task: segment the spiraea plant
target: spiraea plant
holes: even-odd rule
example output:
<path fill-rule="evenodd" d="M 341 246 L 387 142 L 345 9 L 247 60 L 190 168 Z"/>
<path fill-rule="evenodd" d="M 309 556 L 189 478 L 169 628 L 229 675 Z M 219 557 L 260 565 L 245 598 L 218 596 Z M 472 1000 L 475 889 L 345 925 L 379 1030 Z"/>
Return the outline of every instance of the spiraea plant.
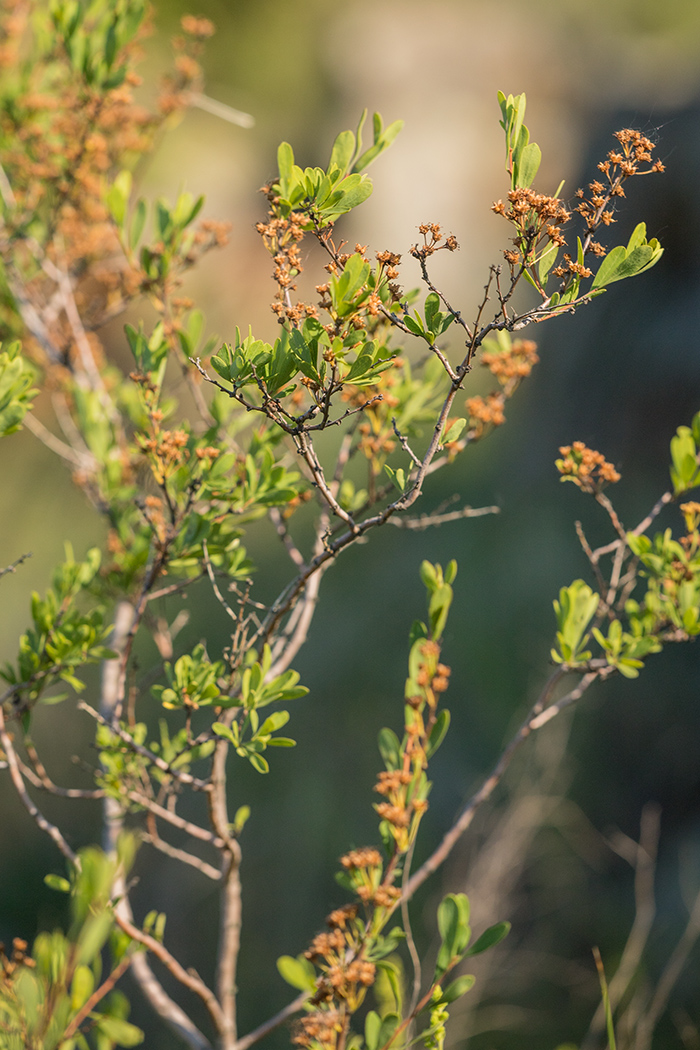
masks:
<path fill-rule="evenodd" d="M 514 333 L 587 304 L 614 282 L 639 274 L 657 262 L 662 250 L 639 223 L 627 245 L 604 246 L 595 238 L 612 224 L 628 178 L 663 170 L 647 137 L 626 129 L 576 204 L 531 189 L 541 157 L 524 124 L 525 96 L 499 96 L 506 146 L 507 200 L 492 207 L 510 226 L 503 264 L 488 267 L 484 295 L 473 309 L 452 303 L 431 279 L 431 257 L 459 246 L 435 221 L 419 225 L 420 240 L 407 249 L 421 287 L 405 290 L 401 254 L 342 240 L 342 219 L 373 191 L 366 170 L 390 145 L 402 126 L 374 115 L 366 145 L 365 119 L 336 138 L 327 167 L 299 167 L 287 142 L 278 149 L 278 175 L 263 189 L 269 211 L 257 228 L 272 261 L 279 336 L 271 343 L 236 329 L 228 343 L 205 337 L 206 321 L 182 287 L 186 272 L 228 236 L 224 223 L 198 218 L 204 201 L 184 191 L 174 203 L 135 196 L 133 173 L 171 113 L 203 97 L 198 53 L 213 28 L 205 18 L 183 18 L 172 71 L 153 112 L 132 98 L 147 10 L 142 0 L 7 0 L 2 14 L 0 56 L 0 301 L 6 344 L 0 359 L 0 430 L 8 436 L 24 425 L 58 457 L 108 527 L 107 541 L 77 559 L 70 548 L 44 595 L 33 594 L 16 657 L 1 670 L 0 757 L 7 782 L 63 856 L 68 875 L 49 874 L 49 885 L 71 894 L 73 922 L 68 932 L 41 933 L 31 947 L 19 938 L 0 955 L 0 1021 L 4 1046 L 65 1050 L 138 1045 L 142 1036 L 116 983 L 128 969 L 160 1019 L 188 1047 L 246 1050 L 291 1018 L 293 1043 L 318 1050 L 442 1047 L 449 1006 L 473 985 L 462 961 L 498 943 L 509 929 L 505 920 L 471 940 L 468 900 L 448 893 L 436 914 L 441 943 L 434 965 L 422 967 L 411 932 L 410 903 L 416 889 L 438 870 L 523 741 L 603 678 L 638 674 L 650 653 L 700 632 L 700 505 L 684 502 L 681 534 L 647 535 L 662 507 L 679 499 L 699 481 L 700 416 L 673 439 L 673 489 L 630 531 L 623 526 L 603 488 L 619 479 L 614 467 L 578 441 L 560 451 L 559 471 L 602 505 L 612 527 L 612 542 L 594 551 L 581 533 L 596 589 L 579 579 L 559 593 L 553 675 L 489 776 L 432 854 L 412 872 L 413 848 L 429 799 L 428 763 L 450 726 L 443 700 L 450 678 L 441 648 L 457 567 L 422 563 L 428 615 L 411 629 L 407 678 L 394 729 L 379 731 L 378 841 L 341 857 L 340 881 L 346 895 L 305 951 L 279 959 L 279 972 L 299 993 L 284 1010 L 243 1034 L 236 1023 L 242 892 L 240 867 L 250 806 L 230 772 L 243 762 L 265 775 L 277 747 L 289 748 L 290 705 L 306 693 L 292 664 L 307 636 L 325 571 L 348 549 L 386 523 L 413 529 L 497 511 L 495 507 L 427 510 L 418 506 L 425 481 L 505 421 L 505 404 L 537 362 L 536 344 Z M 154 899 L 148 915 L 134 915 L 130 898 L 132 866 L 147 865 L 150 849 L 194 870 L 219 891 L 219 944 L 212 987 L 169 950 L 163 900 Z M 94 727 L 98 755 L 91 789 L 57 785 L 32 736 L 44 704 L 74 703 Z M 104 802 L 103 848 L 79 849 L 41 810 L 41 793 Z M 273 602 L 259 601 L 244 536 L 265 518 L 271 522 L 290 563 Z M 177 641 L 193 585 L 212 589 L 230 637 L 216 653 L 207 640 L 184 652 Z M 123 336 L 134 361 L 127 371 L 108 358 L 104 326 L 129 310 Z M 297 286 L 310 242 L 324 253 L 312 301 L 300 300 Z M 134 645 L 143 635 L 153 640 L 159 661 L 143 679 L 135 672 Z M 206 1006 L 208 1027 L 196 1025 L 171 980 Z M 495 378 L 486 396 L 469 389 L 477 363 Z M 305 503 L 313 506 L 313 537 L 294 515 Z M 85 687 L 85 669 L 102 665 L 100 690 Z M 168 596 L 173 619 L 156 612 Z"/>

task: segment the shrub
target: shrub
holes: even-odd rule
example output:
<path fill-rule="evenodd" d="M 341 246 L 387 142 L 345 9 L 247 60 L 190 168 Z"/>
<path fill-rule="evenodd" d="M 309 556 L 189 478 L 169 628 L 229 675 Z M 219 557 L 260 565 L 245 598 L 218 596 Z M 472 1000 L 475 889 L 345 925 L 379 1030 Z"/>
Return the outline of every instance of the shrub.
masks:
<path fill-rule="evenodd" d="M 428 859 L 411 871 L 416 835 L 429 805 L 428 764 L 450 726 L 444 699 L 451 675 L 441 650 L 458 565 L 421 564 L 428 610 L 410 631 L 407 680 L 396 724 L 379 732 L 378 843 L 346 852 L 337 881 L 347 895 L 304 953 L 279 959 L 279 973 L 298 993 L 285 1009 L 247 1035 L 236 1029 L 236 968 L 240 945 L 242 841 L 250 809 L 228 782 L 229 770 L 242 761 L 265 775 L 278 748 L 291 748 L 289 707 L 307 692 L 291 664 L 305 642 L 325 572 L 346 551 L 387 523 L 418 529 L 497 511 L 497 507 L 421 510 L 423 483 L 505 422 L 505 406 L 537 362 L 536 344 L 518 335 L 527 325 L 574 312 L 618 282 L 654 266 L 662 250 L 640 221 L 627 244 L 605 246 L 596 239 L 611 225 L 630 178 L 663 170 L 646 135 L 624 128 L 592 183 L 569 203 L 532 189 L 541 157 L 524 124 L 525 96 L 499 96 L 509 185 L 492 209 L 510 228 L 503 263 L 489 267 L 483 299 L 471 311 L 451 302 L 431 278 L 433 256 L 459 246 L 436 222 L 423 223 L 409 253 L 419 268 L 421 289 L 405 290 L 399 253 L 341 241 L 342 219 L 373 191 L 366 169 L 393 143 L 402 122 L 385 125 L 378 114 L 336 137 L 327 167 L 299 167 L 287 142 L 278 150 L 278 174 L 264 189 L 268 215 L 256 227 L 273 266 L 278 337 L 272 343 L 237 330 L 228 343 L 206 337 L 204 315 L 181 289 L 186 273 L 228 236 L 225 224 L 200 218 L 203 200 L 183 191 L 175 202 L 134 197 L 134 170 L 170 116 L 200 96 L 199 52 L 213 28 L 206 19 L 183 18 L 174 65 L 153 113 L 134 103 L 135 66 L 146 10 L 142 0 L 8 4 L 2 16 L 2 320 L 6 346 L 0 357 L 0 427 L 4 436 L 26 426 L 57 455 L 109 528 L 106 542 L 77 559 L 70 547 L 44 595 L 32 594 L 29 626 L 1 676 L 0 743 L 3 766 L 26 810 L 64 856 L 68 876 L 47 875 L 51 887 L 71 894 L 72 924 L 67 933 L 41 933 L 31 948 L 19 939 L 0 958 L 0 1015 L 8 1047 L 131 1047 L 143 1038 L 116 983 L 129 969 L 159 1017 L 187 1046 L 245 1050 L 292 1016 L 294 1045 L 331 1050 L 443 1044 L 450 1005 L 473 986 L 462 961 L 498 944 L 509 928 L 501 921 L 471 939 L 467 896 L 448 892 L 436 912 L 441 947 L 423 973 L 411 930 L 408 905 L 417 889 L 440 867 L 525 740 L 598 683 L 618 674 L 634 679 L 651 653 L 700 633 L 700 506 L 684 496 L 698 481 L 699 416 L 672 441 L 672 486 L 633 530 L 623 527 L 606 490 L 621 479 L 613 464 L 578 440 L 560 450 L 559 474 L 600 505 L 610 522 L 612 541 L 594 550 L 580 531 L 592 576 L 560 588 L 551 677 L 492 771 Z M 142 918 L 132 914 L 130 873 L 141 842 L 214 883 L 220 899 L 219 945 L 214 988 L 180 963 L 168 946 L 161 900 Z M 98 759 L 90 789 L 59 787 L 52 779 L 31 735 L 45 705 L 69 700 L 94 723 Z M 104 803 L 104 849 L 78 850 L 34 800 L 34 791 Z M 256 597 L 254 566 L 242 542 L 262 522 L 271 522 L 289 558 L 289 570 L 271 603 Z M 188 652 L 176 647 L 191 587 L 212 589 L 231 636 L 216 653 L 206 635 Z M 101 337 L 107 322 L 127 313 L 128 371 L 107 357 Z M 207 1008 L 205 1033 L 152 969 L 153 959 Z M 312 298 L 300 299 L 299 285 L 310 242 L 323 252 Z M 663 507 L 682 498 L 682 531 L 648 535 Z M 148 636 L 159 656 L 152 671 L 138 675 L 133 647 Z M 490 372 L 493 389 L 484 396 L 469 389 L 476 365 Z M 171 622 L 153 612 L 165 597 L 180 605 Z M 102 667 L 100 695 L 84 681 L 89 664 Z M 624 991 L 602 981 L 609 1016 Z"/>

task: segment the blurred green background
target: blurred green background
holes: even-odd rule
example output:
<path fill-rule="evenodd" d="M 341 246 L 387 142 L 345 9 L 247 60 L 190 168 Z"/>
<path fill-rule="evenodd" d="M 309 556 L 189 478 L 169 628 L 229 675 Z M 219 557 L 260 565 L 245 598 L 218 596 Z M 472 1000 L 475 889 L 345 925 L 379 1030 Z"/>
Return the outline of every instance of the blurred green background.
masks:
<path fill-rule="evenodd" d="M 195 109 L 173 128 L 143 169 L 142 193 L 173 196 L 183 187 L 207 195 L 206 214 L 234 223 L 229 248 L 209 257 L 188 286 L 223 339 L 249 323 L 262 339 L 275 335 L 268 262 L 253 226 L 265 209 L 256 189 L 274 174 L 276 144 L 287 138 L 302 164 L 324 163 L 336 132 L 355 125 L 363 106 L 406 121 L 405 131 L 372 171 L 375 192 L 342 231 L 348 239 L 407 254 L 420 222 L 440 222 L 459 238 L 460 253 L 436 260 L 435 279 L 468 316 L 506 242 L 506 226 L 489 208 L 507 190 L 496 91 L 528 93 L 527 125 L 544 152 L 538 187 L 551 193 L 564 177 L 566 195 L 592 178 L 618 127 L 635 126 L 656 137 L 668 172 L 633 184 L 615 234 L 623 241 L 640 218 L 667 249 L 659 266 L 635 281 L 616 286 L 585 310 L 536 330 L 542 361 L 510 407 L 507 426 L 431 482 L 423 499 L 426 511 L 458 492 L 471 505 L 499 503 L 502 514 L 415 534 L 387 528 L 347 553 L 327 575 L 309 642 L 295 663 L 311 693 L 293 711 L 297 751 L 277 755 L 268 778 L 237 766 L 232 776 L 233 802 L 253 807 L 243 838 L 244 938 L 239 985 L 241 1033 L 263 1021 L 292 997 L 273 966 L 277 955 L 301 952 L 341 894 L 332 879 L 338 856 L 349 847 L 377 841 L 371 790 L 377 766 L 376 735 L 381 725 L 399 725 L 408 629 L 424 607 L 417 569 L 422 559 L 459 561 L 456 599 L 442 655 L 453 668 L 448 700 L 454 727 L 433 765 L 434 790 L 419 852 L 429 851 L 491 764 L 547 677 L 558 588 L 588 571 L 572 523 L 581 518 L 592 542 L 607 540 L 606 522 L 573 486 L 559 486 L 553 464 L 559 445 L 580 439 L 603 452 L 624 474 L 613 495 L 623 521 L 634 526 L 668 484 L 668 442 L 700 407 L 700 206 L 700 5 L 694 0 L 592 0 L 584 4 L 546 0 L 359 0 L 333 5 L 316 0 L 202 0 L 198 5 L 162 0 L 142 71 L 151 85 L 167 64 L 167 41 L 183 12 L 208 16 L 218 25 L 204 61 L 208 95 L 255 115 L 255 128 L 245 131 Z M 688 646 L 654 657 L 638 682 L 613 681 L 531 742 L 445 872 L 413 907 L 419 945 L 429 952 L 440 889 L 470 890 L 475 930 L 506 917 L 514 930 L 492 959 L 474 960 L 478 983 L 456 1016 L 448 1041 L 479 1050 L 536 1049 L 582 1039 L 600 998 L 590 948 L 597 943 L 612 969 L 634 918 L 633 873 L 605 841 L 615 827 L 637 838 L 642 807 L 652 801 L 662 808 L 656 920 L 641 979 L 653 987 L 687 921 L 687 909 L 700 888 L 700 715 L 697 649 Z M 43 589 L 69 538 L 78 553 L 103 537 L 102 525 L 46 451 L 25 431 L 6 444 L 0 563 L 32 550 L 34 557 L 2 585 L 0 655 L 9 657 L 26 622 L 30 588 Z M 19 807 L 5 778 L 0 779 L 0 940 L 57 922 L 61 904 L 41 883 L 46 870 L 61 870 L 60 859 Z M 194 872 L 175 870 L 143 846 L 135 901 L 138 913 L 166 906 L 171 950 L 210 980 L 216 932 L 216 897 Z M 85 776 L 68 760 L 74 752 L 91 761 L 90 728 L 65 705 L 44 710 L 36 735 L 49 748 L 58 782 Z M 700 1047 L 698 950 L 674 992 L 673 1009 L 657 1033 L 656 1047 Z M 181 644 L 225 642 L 226 624 L 205 591 L 192 588 L 192 618 Z M 272 597 L 288 569 L 271 535 L 263 531 L 252 547 L 264 593 Z M 49 799 L 46 814 L 67 821 L 76 846 L 98 837 L 98 809 L 64 810 Z M 133 1019 L 147 1029 L 148 1050 L 173 1047 L 133 993 Z M 420 276 L 406 258 L 401 278 L 408 287 Z M 288 1045 L 284 1028 L 267 1045 Z M 659 524 L 675 524 L 673 509 Z"/>

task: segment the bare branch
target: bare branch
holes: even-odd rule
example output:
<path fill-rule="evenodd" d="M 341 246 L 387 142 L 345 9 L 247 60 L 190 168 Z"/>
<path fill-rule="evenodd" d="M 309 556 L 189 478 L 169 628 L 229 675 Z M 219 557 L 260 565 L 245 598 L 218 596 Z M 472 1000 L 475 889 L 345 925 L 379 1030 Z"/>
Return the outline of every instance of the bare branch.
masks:
<path fill-rule="evenodd" d="M 80 861 L 78 857 L 68 844 L 59 829 L 44 817 L 30 797 L 24 784 L 17 755 L 10 735 L 6 730 L 3 707 L 0 703 L 0 742 L 6 758 L 13 784 L 21 801 L 39 828 L 47 834 L 55 843 L 60 851 L 70 864 L 80 870 Z"/>
<path fill-rule="evenodd" d="M 460 510 L 444 513 L 424 514 L 414 518 L 391 517 L 388 522 L 396 527 L 414 530 L 422 530 L 454 521 L 500 513 L 500 507 L 496 506 L 477 508 L 466 506 Z"/>
<path fill-rule="evenodd" d="M 131 938 L 144 946 L 159 959 L 177 981 L 194 993 L 203 1001 L 218 1031 L 222 1031 L 223 1019 L 221 1008 L 214 994 L 207 986 L 193 969 L 185 970 L 175 957 L 156 939 L 138 928 L 119 911 L 115 910 L 114 914 L 117 925 Z"/>
<path fill-rule="evenodd" d="M 194 868 L 213 881 L 221 881 L 223 872 L 197 857 L 172 845 L 158 836 L 142 831 L 140 834 L 140 838 L 164 854 Z"/>
<path fill-rule="evenodd" d="M 581 679 L 578 686 L 555 703 L 548 707 L 551 696 L 557 684 L 564 674 L 571 672 L 563 664 L 553 672 L 538 699 L 516 733 L 501 754 L 491 773 L 464 807 L 453 825 L 444 836 L 438 847 L 409 880 L 402 897 L 409 900 L 424 881 L 438 869 L 448 856 L 461 836 L 470 825 L 477 810 L 491 795 L 500 782 L 516 751 L 528 736 L 547 722 L 567 706 L 579 699 L 594 681 L 605 676 L 605 668 L 588 672 Z"/>
<path fill-rule="evenodd" d="M 147 810 L 174 827 L 186 832 L 192 837 L 205 842 L 220 850 L 224 846 L 223 840 L 208 830 L 181 817 L 176 813 L 162 806 L 152 799 L 134 790 L 130 790 L 126 796 L 128 800 Z"/>
<path fill-rule="evenodd" d="M 276 1029 L 296 1013 L 300 1011 L 309 997 L 309 993 L 302 993 L 291 1002 L 272 1018 L 255 1029 L 247 1035 L 239 1039 L 236 1044 L 236 1050 L 246 1050 Z"/>
<path fill-rule="evenodd" d="M 635 1050 L 649 1050 L 655 1028 L 666 1007 L 672 990 L 681 975 L 691 952 L 700 937 L 700 892 L 698 892 L 691 910 L 686 927 L 671 956 L 660 978 L 648 1009 L 638 1023 L 636 1037 Z"/>
<path fill-rule="evenodd" d="M 614 1012 L 626 993 L 639 968 L 653 923 L 656 910 L 654 896 L 654 876 L 660 828 L 660 806 L 648 803 L 642 811 L 640 826 L 640 839 L 639 844 L 619 833 L 608 840 L 610 847 L 631 864 L 635 872 L 635 917 L 617 969 L 609 984 L 610 1008 Z M 590 1029 L 581 1047 L 589 1048 L 595 1045 L 597 1037 L 604 1031 L 606 1021 L 604 1005 L 601 1001 L 591 1022 Z"/>
<path fill-rule="evenodd" d="M 6 575 L 15 573 L 16 569 L 32 556 L 31 552 L 21 555 L 13 562 L 9 565 L 1 569 L 0 570 L 0 578 Z"/>

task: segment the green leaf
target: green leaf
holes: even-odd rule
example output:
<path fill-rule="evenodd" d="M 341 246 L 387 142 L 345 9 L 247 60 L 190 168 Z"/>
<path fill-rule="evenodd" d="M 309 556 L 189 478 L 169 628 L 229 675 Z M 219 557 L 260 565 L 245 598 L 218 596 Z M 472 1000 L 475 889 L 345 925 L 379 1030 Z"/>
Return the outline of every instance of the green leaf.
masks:
<path fill-rule="evenodd" d="M 132 251 L 136 249 L 141 238 L 145 226 L 147 211 L 146 202 L 141 198 L 139 198 L 134 208 L 129 235 L 129 246 Z"/>
<path fill-rule="evenodd" d="M 443 446 L 451 442 L 457 441 L 461 435 L 467 424 L 466 418 L 459 418 L 451 423 L 447 431 L 443 435 L 441 443 Z"/>
<path fill-rule="evenodd" d="M 117 176 L 105 195 L 105 202 L 117 226 L 121 229 L 124 225 L 127 207 L 132 185 L 132 174 L 127 170 L 123 170 Z"/>
<path fill-rule="evenodd" d="M 295 958 L 286 955 L 277 959 L 277 969 L 284 980 L 293 987 L 302 991 L 314 992 L 316 988 L 316 975 L 312 963 L 301 954 Z"/>
<path fill-rule="evenodd" d="M 248 756 L 250 763 L 256 771 L 262 774 L 265 774 L 269 772 L 269 764 L 263 756 L 252 751 Z"/>
<path fill-rule="evenodd" d="M 511 928 L 511 923 L 507 922 L 500 922 L 490 927 L 482 933 L 470 948 L 464 953 L 464 957 L 474 956 L 493 947 L 502 941 L 507 935 Z"/>
<path fill-rule="evenodd" d="M 644 223 L 639 223 L 633 232 L 626 247 L 619 246 L 611 250 L 603 259 L 591 286 L 591 290 L 601 288 L 622 279 L 640 274 L 658 262 L 663 252 L 657 239 L 646 242 L 646 227 Z"/>
<path fill-rule="evenodd" d="M 476 978 L 472 975 L 463 975 L 452 982 L 442 991 L 439 1001 L 442 1004 L 448 1004 L 456 1000 L 466 993 L 474 986 Z M 466 955 L 472 954 L 468 951 Z"/>
<path fill-rule="evenodd" d="M 399 740 L 394 731 L 389 728 L 384 728 L 379 731 L 378 738 L 378 744 L 379 750 L 387 770 L 395 770 L 400 768 L 401 764 L 401 749 Z"/>
<path fill-rule="evenodd" d="M 347 130 L 339 134 L 334 143 L 331 154 L 328 171 L 330 172 L 334 165 L 340 170 L 340 178 L 344 177 L 347 172 L 355 150 L 355 136 L 352 131 Z"/>
<path fill-rule="evenodd" d="M 114 1042 L 123 1047 L 133 1047 L 141 1044 L 144 1039 L 144 1033 L 134 1025 L 120 1018 L 102 1015 L 96 1023 L 96 1027 L 98 1031 Z"/>
<path fill-rule="evenodd" d="M 59 892 L 66 893 L 70 892 L 71 886 L 69 881 L 65 878 L 49 872 L 44 878 L 44 883 L 50 888 Z"/>
<path fill-rule="evenodd" d="M 438 714 L 429 736 L 426 752 L 428 758 L 432 757 L 440 746 L 444 739 L 449 727 L 450 721 L 450 712 L 446 709 L 442 709 Z"/>
<path fill-rule="evenodd" d="M 539 147 L 536 143 L 530 143 L 523 148 L 520 155 L 518 169 L 518 176 L 516 185 L 521 187 L 528 188 L 530 187 L 539 169 L 541 161 L 541 151 Z"/>

